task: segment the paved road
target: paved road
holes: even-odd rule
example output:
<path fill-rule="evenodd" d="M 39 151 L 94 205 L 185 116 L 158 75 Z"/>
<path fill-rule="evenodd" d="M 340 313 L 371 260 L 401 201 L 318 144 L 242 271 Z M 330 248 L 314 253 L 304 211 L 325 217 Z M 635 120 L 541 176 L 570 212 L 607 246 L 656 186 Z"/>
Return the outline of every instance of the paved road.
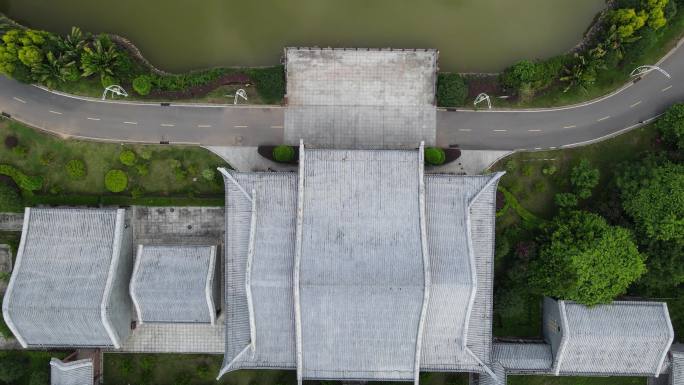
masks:
<path fill-rule="evenodd" d="M 0 110 L 27 124 L 64 135 L 114 141 L 124 141 L 188 143 L 218 146 L 272 144 L 281 143 L 283 139 L 284 108 L 278 107 L 253 107 L 181 105 L 162 106 L 157 103 L 114 103 L 55 94 L 33 86 L 23 84 L 0 76 Z M 576 106 L 537 110 L 480 110 L 437 111 L 437 140 L 439 145 L 457 144 L 463 149 L 532 150 L 577 145 L 618 133 L 655 117 L 675 102 L 684 101 L 684 49 L 681 45 L 659 64 L 670 74 L 671 78 L 654 71 L 610 96 Z"/>

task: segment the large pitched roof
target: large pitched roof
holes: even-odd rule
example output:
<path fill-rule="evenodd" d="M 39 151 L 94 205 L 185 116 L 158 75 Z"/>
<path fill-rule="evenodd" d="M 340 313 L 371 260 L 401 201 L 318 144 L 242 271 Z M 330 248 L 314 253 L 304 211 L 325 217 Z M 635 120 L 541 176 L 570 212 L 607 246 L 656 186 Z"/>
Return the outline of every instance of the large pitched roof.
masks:
<path fill-rule="evenodd" d="M 666 303 L 618 301 L 609 304 L 589 307 L 568 301 L 557 301 L 560 311 L 562 339 L 554 355 L 554 374 L 582 374 L 659 375 L 665 358 L 673 340 L 674 335 Z"/>
<path fill-rule="evenodd" d="M 3 303 L 3 315 L 8 325 L 22 346 L 119 346 L 121 339 L 128 333 L 130 321 L 130 302 L 125 281 L 130 273 L 130 230 L 124 228 L 124 210 L 104 209 L 35 209 L 27 208 L 15 267 Z"/>
<path fill-rule="evenodd" d="M 51 385 L 92 385 L 94 382 L 94 371 L 92 359 L 86 359 L 68 362 L 64 362 L 53 357 L 50 362 L 50 381 Z"/>
<path fill-rule="evenodd" d="M 216 252 L 216 246 L 147 246 L 139 245 L 134 269 L 130 284 L 130 293 L 137 312 L 138 321 L 142 323 L 148 322 L 183 323 L 214 323 L 216 318 L 216 308 L 214 300 L 214 275 Z"/>
<path fill-rule="evenodd" d="M 455 176 L 423 176 L 422 151 L 371 151 L 315 150 L 300 148 L 300 173 L 224 173 L 226 181 L 226 353 L 222 373 L 242 368 L 297 368 L 300 378 L 381 379 L 415 379 L 419 370 L 454 370 L 484 372 L 490 360 L 494 205 L 497 175 L 471 177 Z"/>

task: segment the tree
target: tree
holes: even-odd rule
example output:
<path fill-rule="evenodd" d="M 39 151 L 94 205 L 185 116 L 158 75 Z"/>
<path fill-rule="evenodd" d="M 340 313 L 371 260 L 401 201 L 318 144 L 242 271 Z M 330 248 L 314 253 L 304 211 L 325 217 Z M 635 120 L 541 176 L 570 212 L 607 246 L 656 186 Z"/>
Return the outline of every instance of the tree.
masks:
<path fill-rule="evenodd" d="M 634 221 L 639 231 L 652 239 L 663 241 L 684 241 L 684 164 L 675 164 L 667 161 L 663 162 L 656 159 L 647 159 L 628 168 L 617 179 L 617 185 L 620 191 L 623 209 Z"/>
<path fill-rule="evenodd" d="M 463 105 L 468 94 L 468 88 L 462 76 L 456 73 L 439 73 L 437 81 L 437 104 L 441 107 L 446 107 L 459 106 Z"/>
<path fill-rule="evenodd" d="M 684 151 L 684 104 L 675 104 L 666 111 L 663 116 L 656 121 L 655 126 L 660 132 L 665 140 L 679 149 Z"/>
<path fill-rule="evenodd" d="M 562 92 L 566 92 L 575 87 L 586 93 L 588 88 L 596 82 L 596 69 L 592 62 L 587 60 L 584 55 L 575 54 L 574 59 L 574 63 L 563 68 L 563 75 L 559 79 L 563 82 L 568 83 L 568 86 Z"/>
<path fill-rule="evenodd" d="M 546 231 L 538 257 L 531 264 L 530 286 L 539 294 L 561 299 L 572 300 L 589 306 L 609 302 L 626 291 L 629 285 L 645 273 L 644 256 L 639 253 L 631 232 L 624 228 L 610 225 L 599 215 L 582 211 L 574 211 L 557 216 Z"/>
<path fill-rule="evenodd" d="M 283 145 L 278 145 L 273 150 L 273 159 L 277 162 L 286 163 L 293 162 L 295 155 L 295 151 L 291 146 Z"/>
<path fill-rule="evenodd" d="M 682 257 L 684 254 L 684 242 L 670 241 L 651 241 L 645 248 L 645 253 L 647 256 L 647 273 L 640 279 L 639 284 L 644 287 L 649 295 L 657 296 L 664 295 L 668 295 L 676 288 L 684 283 L 684 263 L 682 263 Z"/>
<path fill-rule="evenodd" d="M 121 163 L 127 166 L 134 166 L 136 161 L 136 154 L 131 150 L 127 149 L 120 152 L 119 159 Z"/>
<path fill-rule="evenodd" d="M 525 84 L 529 84 L 533 82 L 537 79 L 537 69 L 536 64 L 528 60 L 523 60 L 516 63 L 512 66 L 506 69 L 502 75 L 501 82 L 504 86 L 509 88 L 518 89 Z"/>
<path fill-rule="evenodd" d="M 83 50 L 86 45 L 86 40 L 87 36 L 83 34 L 80 28 L 73 26 L 69 34 L 62 38 L 58 38 L 58 46 L 64 57 L 69 61 L 76 61 L 82 56 Z"/>
<path fill-rule="evenodd" d="M 66 63 L 62 58 L 56 58 L 52 52 L 48 52 L 46 56 L 46 61 L 38 64 L 31 68 L 36 80 L 44 84 L 49 88 L 54 88 L 68 80 L 73 79 L 72 71 L 71 69 L 75 67 L 75 62 L 70 62 Z"/>
<path fill-rule="evenodd" d="M 443 149 L 434 147 L 428 147 L 424 149 L 424 159 L 425 163 L 432 165 L 443 165 L 446 159 L 446 155 Z"/>
<path fill-rule="evenodd" d="M 139 95 L 144 96 L 149 94 L 151 90 L 152 86 L 151 79 L 148 75 L 142 75 L 135 78 L 132 83 L 133 88 Z"/>
<path fill-rule="evenodd" d="M 632 36 L 645 25 L 649 17 L 646 11 L 643 10 L 638 12 L 633 8 L 620 8 L 612 12 L 611 19 L 612 23 L 616 25 L 619 36 L 624 39 Z"/>
<path fill-rule="evenodd" d="M 87 170 L 84 161 L 77 159 L 72 159 L 66 163 L 65 168 L 69 177 L 72 179 L 77 180 L 83 179 L 87 174 Z"/>
<path fill-rule="evenodd" d="M 114 45 L 106 35 L 101 35 L 90 45 L 84 46 L 81 58 L 81 68 L 83 72 L 82 77 L 88 77 L 94 75 L 99 75 L 100 77 L 109 76 L 114 77 L 116 74 L 116 67 L 120 54 Z"/>
<path fill-rule="evenodd" d="M 128 177 L 126 173 L 121 170 L 114 169 L 107 172 L 105 176 L 105 187 L 110 191 L 116 193 L 123 191 L 127 188 L 128 184 Z"/>
<path fill-rule="evenodd" d="M 598 184 L 600 175 L 599 170 L 595 168 L 593 168 L 587 159 L 583 158 L 571 171 L 570 176 L 570 181 L 578 197 L 582 199 L 585 199 L 591 196 L 593 188 Z"/>
<path fill-rule="evenodd" d="M 571 193 L 559 193 L 554 196 L 554 203 L 561 208 L 572 208 L 578 206 L 578 200 L 576 195 Z"/>

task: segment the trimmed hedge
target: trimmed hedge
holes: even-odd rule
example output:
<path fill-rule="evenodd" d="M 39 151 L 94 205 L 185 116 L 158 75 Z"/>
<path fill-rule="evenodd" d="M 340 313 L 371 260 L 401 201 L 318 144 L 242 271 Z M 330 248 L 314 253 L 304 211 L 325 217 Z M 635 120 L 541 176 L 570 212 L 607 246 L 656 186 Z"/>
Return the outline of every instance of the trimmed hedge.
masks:
<path fill-rule="evenodd" d="M 443 149 L 439 148 L 432 147 L 428 147 L 424 149 L 424 159 L 425 163 L 432 165 L 443 165 L 446 159 L 446 155 Z"/>
<path fill-rule="evenodd" d="M 468 88 L 463 77 L 455 73 L 439 73 L 437 81 L 437 105 L 440 107 L 451 107 L 464 105 L 468 92 Z"/>
<path fill-rule="evenodd" d="M 274 66 L 276 67 L 258 68 L 252 68 L 245 71 L 248 76 L 254 81 L 258 92 L 264 102 L 270 104 L 280 103 L 284 97 L 285 91 L 285 75 L 283 66 Z"/>
<path fill-rule="evenodd" d="M 87 174 L 86 165 L 82 160 L 78 159 L 73 159 L 66 163 L 65 168 L 67 173 L 70 178 L 76 180 L 83 179 Z"/>
<path fill-rule="evenodd" d="M 295 156 L 295 150 L 291 146 L 283 145 L 278 145 L 273 150 L 273 159 L 277 162 L 285 163 L 289 163 L 293 161 Z"/>
<path fill-rule="evenodd" d="M 142 75 L 135 78 L 132 83 L 132 86 L 135 92 L 142 96 L 145 96 L 149 94 L 152 88 L 152 83 L 150 77 L 146 75 Z"/>
<path fill-rule="evenodd" d="M 128 185 L 128 177 L 126 173 L 121 170 L 114 169 L 107 172 L 105 176 L 105 187 L 110 191 L 116 193 L 124 191 Z"/>
<path fill-rule="evenodd" d="M 5 175 L 10 177 L 22 190 L 31 191 L 35 191 L 41 189 L 43 185 L 43 178 L 40 176 L 29 176 L 20 171 L 14 167 L 10 165 L 0 164 L 0 175 Z"/>

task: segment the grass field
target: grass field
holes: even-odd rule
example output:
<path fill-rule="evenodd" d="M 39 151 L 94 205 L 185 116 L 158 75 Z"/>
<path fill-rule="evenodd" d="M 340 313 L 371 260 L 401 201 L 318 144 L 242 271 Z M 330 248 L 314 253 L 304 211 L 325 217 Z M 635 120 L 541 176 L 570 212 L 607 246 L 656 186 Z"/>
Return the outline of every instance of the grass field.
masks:
<path fill-rule="evenodd" d="M 0 138 L 4 141 L 8 137 L 17 137 L 19 151 L 0 144 L 0 164 L 10 164 L 30 175 L 41 175 L 44 179 L 43 189 L 36 194 L 55 197 L 73 195 L 110 196 L 130 196 L 134 193 L 144 196 L 169 197 L 208 197 L 220 198 L 223 194 L 223 186 L 220 178 L 215 171 L 217 166 L 228 166 L 223 160 L 207 150 L 197 147 L 150 145 L 125 145 L 65 139 L 61 139 L 8 120 L 2 120 L 0 124 Z M 129 179 L 128 188 L 120 194 L 111 194 L 104 187 L 104 175 L 111 169 L 120 169 L 126 172 Z M 81 179 L 75 180 L 68 175 L 65 168 L 66 163 L 74 158 L 85 162 L 87 175 Z M 123 165 L 119 159 L 120 153 L 126 149 L 136 152 L 136 160 L 133 166 Z M 214 177 L 209 180 L 202 176 L 203 170 L 212 170 Z"/>

